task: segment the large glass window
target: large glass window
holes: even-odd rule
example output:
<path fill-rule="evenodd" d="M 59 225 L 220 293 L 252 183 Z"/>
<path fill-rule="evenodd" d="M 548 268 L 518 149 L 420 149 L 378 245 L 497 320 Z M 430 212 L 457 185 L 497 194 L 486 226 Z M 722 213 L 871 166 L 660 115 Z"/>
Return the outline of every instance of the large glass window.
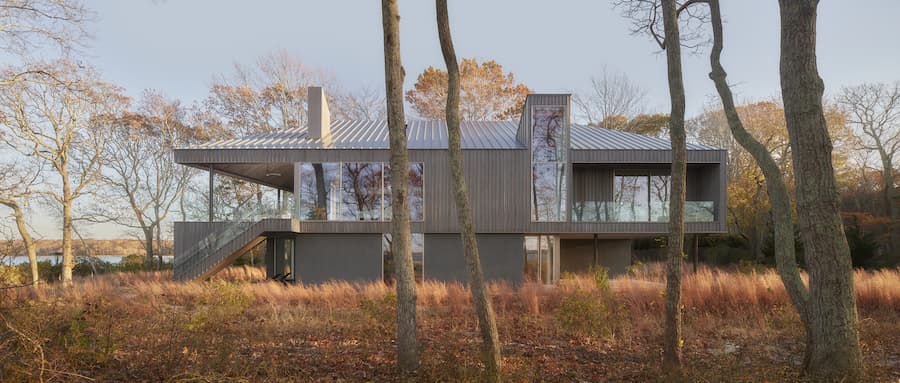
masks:
<path fill-rule="evenodd" d="M 566 221 L 566 205 L 567 182 L 566 172 L 567 160 L 566 109 L 562 106 L 535 106 L 532 110 L 532 136 L 531 140 L 532 162 L 532 220 L 537 221 Z"/>
<path fill-rule="evenodd" d="M 424 281 L 424 233 L 411 233 L 411 243 L 414 272 L 414 277 L 417 283 Z M 392 235 L 386 232 L 383 236 L 382 246 L 383 266 L 383 278 L 386 283 L 393 283 L 396 279 L 395 270 L 396 261 L 392 251 Z"/>
<path fill-rule="evenodd" d="M 391 190 L 388 164 L 379 162 L 348 162 L 344 163 L 298 163 L 296 188 L 299 192 L 296 198 L 297 203 L 296 212 L 298 219 L 309 221 L 377 221 L 390 220 L 391 212 L 390 206 Z M 410 163 L 410 194 L 408 199 L 410 204 L 410 220 L 415 221 L 424 221 L 424 163 Z"/>
<path fill-rule="evenodd" d="M 299 173 L 299 220 L 338 220 L 340 215 L 339 211 L 340 201 L 339 194 L 341 179 L 339 163 L 301 163 Z"/>
<path fill-rule="evenodd" d="M 342 220 L 381 220 L 382 212 L 382 163 L 343 163 L 341 167 L 342 191 Z"/>
<path fill-rule="evenodd" d="M 644 175 L 616 175 L 614 179 L 614 205 L 610 217 L 612 221 L 623 222 L 640 222 L 644 221 L 657 222 L 668 222 L 670 187 L 670 175 Z"/>
<path fill-rule="evenodd" d="M 424 221 L 424 168 L 423 163 L 410 163 L 410 168 L 409 175 L 410 183 L 408 199 L 409 203 L 410 217 L 410 221 Z M 390 179 L 390 165 L 385 162 L 384 167 L 384 220 L 390 221 L 392 216 L 391 203 L 392 191 Z"/>
<path fill-rule="evenodd" d="M 533 208 L 533 219 L 536 221 L 565 221 L 566 192 L 565 177 L 565 164 L 550 162 L 548 163 L 535 163 L 532 170 L 533 184 L 532 190 Z"/>

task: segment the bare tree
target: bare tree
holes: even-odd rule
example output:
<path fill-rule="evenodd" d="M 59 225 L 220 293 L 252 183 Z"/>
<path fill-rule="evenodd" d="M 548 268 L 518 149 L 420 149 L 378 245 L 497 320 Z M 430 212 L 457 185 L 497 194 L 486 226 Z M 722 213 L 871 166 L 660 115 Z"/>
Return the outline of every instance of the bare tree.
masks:
<path fill-rule="evenodd" d="M 403 90 L 404 70 L 401 62 L 399 16 L 397 0 L 382 0 L 382 18 L 384 39 L 385 81 L 388 127 L 389 132 L 392 219 L 391 225 L 392 235 L 392 253 L 396 260 L 397 281 L 398 349 L 398 360 L 400 368 L 405 373 L 413 373 L 419 369 L 419 355 L 416 328 L 416 287 L 414 277 L 414 268 L 411 250 L 411 237 L 408 199 L 409 187 L 409 162 L 407 148 L 407 139 L 403 100 Z"/>
<path fill-rule="evenodd" d="M 666 53 L 671 110 L 668 122 L 672 156 L 671 185 L 671 195 L 669 201 L 669 233 L 667 247 L 667 253 L 664 342 L 663 349 L 663 369 L 669 373 L 680 374 L 682 361 L 682 336 L 681 285 L 682 261 L 684 254 L 684 219 L 686 172 L 685 96 L 681 58 L 681 47 L 698 48 L 702 43 L 696 43 L 702 35 L 698 30 L 708 16 L 705 12 L 699 12 L 689 6 L 698 0 L 620 0 L 613 3 L 617 6 L 623 8 L 623 15 L 632 20 L 632 32 L 649 35 Z M 682 14 L 686 15 L 681 21 Z"/>
<path fill-rule="evenodd" d="M 386 118 L 385 102 L 384 97 L 375 89 L 367 87 L 363 87 L 355 92 L 349 92 L 342 96 L 338 96 L 338 105 L 336 113 L 341 119 L 356 120 L 382 120 Z"/>
<path fill-rule="evenodd" d="M 800 275 L 795 252 L 793 213 L 790 194 L 783 175 L 783 169 L 772 156 L 770 148 L 759 141 L 745 129 L 733 99 L 733 95 L 727 81 L 727 74 L 721 62 L 721 54 L 724 48 L 724 40 L 721 13 L 718 0 L 708 0 L 714 41 L 710 56 L 711 70 L 709 76 L 714 82 L 724 109 L 728 125 L 735 140 L 752 156 L 764 175 L 766 182 L 766 188 L 770 203 L 774 228 L 774 253 L 778 272 L 792 302 L 799 314 L 807 333 L 807 350 L 810 350 L 808 304 L 809 292 Z"/>
<path fill-rule="evenodd" d="M 327 86 L 333 82 L 326 73 L 307 66 L 297 57 L 282 50 L 261 57 L 254 65 L 235 64 L 233 73 L 229 76 L 221 75 L 215 77 L 210 90 L 210 94 L 205 103 L 207 108 L 215 113 L 228 129 L 240 136 L 255 133 L 269 132 L 283 129 L 298 128 L 306 124 L 306 111 L 307 87 L 312 86 Z M 330 105 L 337 105 L 337 101 L 332 98 L 328 100 Z"/>
<path fill-rule="evenodd" d="M 853 281 L 851 258 L 839 211 L 839 199 L 832 162 L 832 143 L 829 133 L 823 105 L 824 83 L 818 73 L 816 57 L 816 27 L 818 0 L 779 0 L 781 22 L 780 79 L 786 119 L 791 145 L 796 184 L 797 214 L 809 272 L 810 304 L 808 308 L 810 343 L 808 369 L 816 378 L 831 381 L 860 379 L 864 371 L 859 343 L 858 318 Z"/>
<path fill-rule="evenodd" d="M 884 215 L 895 221 L 900 217 L 895 199 L 897 198 L 894 170 L 895 158 L 900 149 L 900 81 L 892 84 L 864 84 L 856 86 L 843 88 L 838 98 L 838 102 L 848 116 L 848 121 L 853 127 L 863 150 L 876 152 L 881 162 L 881 170 L 883 183 L 882 192 Z M 898 233 L 892 233 L 890 243 L 892 248 L 895 252 L 900 246 Z"/>
<path fill-rule="evenodd" d="M 168 99 L 157 91 L 144 91 L 137 113 L 131 113 L 111 122 L 110 131 L 111 137 L 106 148 L 107 159 L 103 178 L 110 194 L 106 201 L 123 201 L 126 205 L 124 209 L 116 204 L 105 203 L 112 211 L 108 211 L 108 216 L 113 216 L 120 224 L 140 230 L 144 237 L 147 267 L 153 263 L 154 237 L 157 251 L 161 251 L 162 226 L 175 205 L 181 198 L 193 173 L 190 168 L 176 164 L 172 157 L 176 144 L 186 141 L 191 132 L 185 121 L 186 112 L 179 102 Z M 115 212 L 130 211 L 123 216 Z M 159 265 L 163 262 L 159 253 Z"/>
<path fill-rule="evenodd" d="M 681 280 L 684 237 L 684 217 L 686 173 L 685 95 L 681 62 L 681 41 L 675 0 L 661 0 L 661 9 L 664 25 L 664 48 L 666 53 L 671 107 L 669 127 L 672 150 L 671 193 L 669 200 L 669 233 L 667 247 L 667 274 L 665 309 L 665 321 L 663 366 L 666 371 L 680 372 L 682 355 L 682 345 Z"/>
<path fill-rule="evenodd" d="M 63 264 L 62 277 L 64 284 L 71 284 L 74 259 L 72 248 L 73 226 L 76 216 L 73 210 L 77 201 L 94 192 L 100 176 L 107 137 L 107 131 L 96 120 L 114 114 L 113 110 L 123 104 L 123 98 L 116 87 L 101 82 L 92 69 L 67 61 L 59 61 L 49 65 L 60 81 L 42 82 L 19 82 L 0 89 L 0 113 L 4 118 L 4 141 L 21 154 L 35 157 L 46 162 L 54 172 L 55 183 L 47 182 L 41 192 L 57 203 L 61 211 Z M 17 69 L 6 69 L 4 73 L 12 73 Z"/>
<path fill-rule="evenodd" d="M 27 62 L 29 61 L 44 48 L 55 48 L 63 52 L 68 52 L 82 44 L 90 36 L 84 27 L 93 16 L 80 0 L 10 0 L 0 3 L 0 49 Z M 31 76 L 52 77 L 52 72 L 40 65 L 28 65 L 13 71 L 6 71 L 0 81 L 0 86 L 7 85 L 24 80 Z"/>
<path fill-rule="evenodd" d="M 591 88 L 584 93 L 576 94 L 573 101 L 579 112 L 579 118 L 589 125 L 606 128 L 618 128 L 618 126 L 612 126 L 614 121 L 619 118 L 630 119 L 642 113 L 645 107 L 647 91 L 637 84 L 631 81 L 625 73 L 610 71 L 607 67 L 603 67 L 601 74 L 591 78 Z"/>
<path fill-rule="evenodd" d="M 27 205 L 36 195 L 35 186 L 41 182 L 42 169 L 39 165 L 18 163 L 4 164 L 0 169 L 0 204 L 12 210 L 17 229 L 29 261 L 32 284 L 38 284 L 40 279 L 37 261 L 37 249 L 24 212 Z"/>
<path fill-rule="evenodd" d="M 461 236 L 464 246 L 464 255 L 472 297 L 475 307 L 482 339 L 482 356 L 486 369 L 485 380 L 491 382 L 500 381 L 501 359 L 501 350 L 494 312 L 491 305 L 491 301 L 484 282 L 467 186 L 465 182 L 464 167 L 461 148 L 460 113 L 460 72 L 450 30 L 447 0 L 436 0 L 437 22 L 440 44 L 448 74 L 446 116 L 448 135 L 448 149 L 453 187 L 458 219 L 461 231 Z"/>

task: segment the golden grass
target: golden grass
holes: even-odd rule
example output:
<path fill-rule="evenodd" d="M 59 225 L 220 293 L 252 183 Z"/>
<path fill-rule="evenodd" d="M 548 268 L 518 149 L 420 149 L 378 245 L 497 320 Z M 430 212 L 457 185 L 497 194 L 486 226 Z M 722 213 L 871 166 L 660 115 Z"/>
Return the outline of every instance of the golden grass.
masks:
<path fill-rule="evenodd" d="M 379 283 L 354 283 L 335 281 L 318 285 L 288 285 L 266 280 L 263 268 L 235 267 L 222 271 L 211 282 L 172 282 L 170 272 L 121 273 L 81 279 L 71 289 L 53 285 L 0 291 L 0 355 L 0 382 L 6 376 L 28 381 L 27 369 L 34 366 L 35 351 L 29 340 L 3 344 L 3 339 L 20 339 L 3 328 L 4 322 L 40 343 L 49 363 L 64 371 L 88 371 L 100 380 L 162 380 L 175 370 L 203 376 L 237 376 L 249 381 L 280 376 L 282 369 L 301 369 L 312 381 L 340 375 L 351 381 L 393 380 L 394 287 Z M 610 281 L 610 294 L 601 293 L 592 275 L 568 276 L 553 288 L 530 282 L 516 286 L 506 283 L 489 283 L 511 381 L 560 380 L 646 380 L 653 376 L 660 344 L 664 285 L 662 266 L 653 264 Z M 686 268 L 682 293 L 685 315 L 686 358 L 694 367 L 689 374 L 699 380 L 741 380 L 739 375 L 753 371 L 748 381 L 801 379 L 792 364 L 800 352 L 800 327 L 777 273 L 771 270 L 743 273 L 702 267 L 695 273 Z M 463 284 L 426 281 L 417 288 L 426 380 L 472 380 L 471 369 L 477 370 L 477 333 L 468 290 Z M 900 374 L 892 369 L 900 353 L 894 347 L 900 327 L 900 269 L 854 272 L 857 301 L 860 313 L 867 360 L 886 374 Z M 612 332 L 602 340 L 561 330 L 556 315 L 569 299 L 607 299 Z M 724 341 L 739 344 L 747 353 L 742 362 L 731 356 L 706 352 L 721 348 Z M 766 347 L 775 347 L 788 359 L 770 360 L 773 350 Z M 105 351 L 103 339 L 109 339 L 113 351 Z M 320 364 L 340 373 L 315 370 Z M 133 377 L 125 373 L 133 368 L 141 372 Z"/>
<path fill-rule="evenodd" d="M 58 298 L 71 301 L 81 301 L 92 298 L 121 294 L 149 299 L 164 297 L 168 300 L 183 303 L 189 302 L 217 283 L 231 283 L 252 298 L 265 302 L 288 304 L 319 305 L 332 308 L 358 306 L 362 300 L 381 300 L 394 292 L 393 287 L 380 283 L 356 283 L 337 281 L 314 285 L 287 285 L 265 280 L 265 269 L 244 266 L 225 269 L 208 282 L 193 282 L 185 283 L 172 281 L 170 272 L 117 273 L 82 279 L 72 289 L 63 289 L 56 285 L 45 285 L 39 288 L 11 290 L 16 294 L 5 298 L 26 301 Z M 696 273 L 686 270 L 683 279 L 682 301 L 685 309 L 716 313 L 737 312 L 743 313 L 764 312 L 778 306 L 789 305 L 788 297 L 776 272 L 772 270 L 744 273 L 701 267 Z M 588 275 L 576 275 L 565 278 L 554 288 L 530 282 L 515 287 L 507 283 L 490 283 L 489 290 L 497 303 L 525 308 L 528 313 L 542 313 L 542 304 L 577 291 L 596 291 L 595 281 Z M 626 303 L 632 311 L 657 311 L 663 299 L 664 276 L 659 265 L 652 264 L 639 271 L 611 279 L 611 287 L 616 297 Z M 858 270 L 854 272 L 857 302 L 861 310 L 900 310 L 900 269 L 870 271 Z M 419 304 L 425 306 L 467 307 L 470 302 L 469 292 L 463 284 L 427 281 L 418 285 L 417 291 Z"/>

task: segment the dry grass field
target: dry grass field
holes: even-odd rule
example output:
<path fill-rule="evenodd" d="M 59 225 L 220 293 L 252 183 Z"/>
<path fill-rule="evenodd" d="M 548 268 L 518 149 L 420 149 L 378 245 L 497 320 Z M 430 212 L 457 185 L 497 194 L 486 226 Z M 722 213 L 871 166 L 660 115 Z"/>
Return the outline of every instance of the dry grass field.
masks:
<path fill-rule="evenodd" d="M 230 268 L 208 283 L 173 283 L 168 272 L 108 275 L 79 281 L 71 290 L 52 286 L 0 290 L 0 381 L 208 382 L 357 381 L 396 381 L 393 289 L 380 283 L 362 285 L 338 282 L 317 286 L 290 286 L 264 281 L 262 269 Z M 568 276 L 554 289 L 529 283 L 516 287 L 500 283 L 491 286 L 503 348 L 505 381 L 517 382 L 665 381 L 659 375 L 662 335 L 662 268 L 649 265 L 627 276 L 605 281 L 596 275 Z M 778 278 L 772 271 L 742 272 L 702 268 L 696 274 L 686 270 L 684 289 L 686 380 L 706 382 L 806 381 L 801 372 L 802 328 Z M 419 286 L 419 318 L 423 363 L 420 381 L 478 381 L 478 338 L 468 293 L 462 285 L 427 282 Z M 900 381 L 900 269 L 881 271 L 857 271 L 855 275 L 864 355 L 871 381 L 892 382 Z"/>

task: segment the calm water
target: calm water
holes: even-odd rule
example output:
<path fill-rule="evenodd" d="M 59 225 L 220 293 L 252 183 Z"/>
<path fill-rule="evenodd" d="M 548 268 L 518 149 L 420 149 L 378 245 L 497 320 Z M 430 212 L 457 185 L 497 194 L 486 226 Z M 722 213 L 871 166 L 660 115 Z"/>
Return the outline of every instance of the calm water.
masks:
<path fill-rule="evenodd" d="M 119 263 L 126 256 L 112 255 L 100 255 L 91 257 L 110 263 Z M 17 256 L 4 260 L 4 263 L 10 264 L 21 264 L 28 263 L 28 256 Z M 61 256 L 38 256 L 38 262 L 47 261 L 53 264 L 57 264 L 61 262 L 62 258 Z M 173 262 L 173 256 L 169 256 L 163 256 L 163 262 Z"/>

